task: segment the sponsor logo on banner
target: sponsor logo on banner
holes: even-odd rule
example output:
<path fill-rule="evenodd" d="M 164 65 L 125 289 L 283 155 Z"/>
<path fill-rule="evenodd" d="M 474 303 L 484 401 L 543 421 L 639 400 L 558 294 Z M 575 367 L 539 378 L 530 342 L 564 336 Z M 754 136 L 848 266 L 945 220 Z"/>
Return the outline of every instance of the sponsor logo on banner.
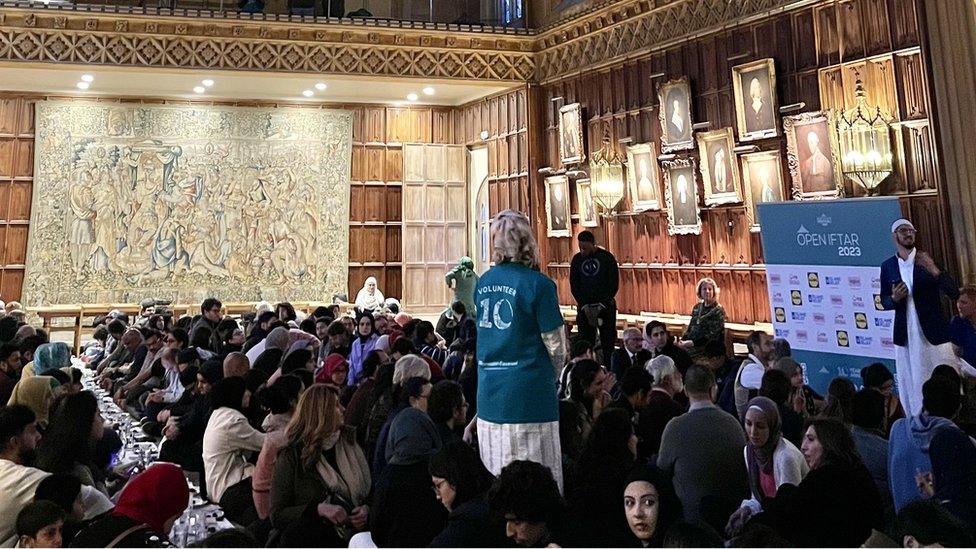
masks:
<path fill-rule="evenodd" d="M 789 284 L 793 286 L 799 285 L 800 284 L 800 280 L 799 276 L 794 274 L 795 275 L 790 275 L 789 280 Z"/>
<path fill-rule="evenodd" d="M 785 309 L 781 307 L 776 307 L 774 310 L 775 320 L 780 323 L 786 322 L 786 316 Z"/>
<path fill-rule="evenodd" d="M 838 276 L 827 276 L 826 279 L 826 285 L 829 286 L 840 286 L 842 278 Z"/>
<path fill-rule="evenodd" d="M 817 342 L 820 343 L 827 344 L 828 342 L 828 336 L 826 332 L 818 332 L 817 338 Z"/>
<path fill-rule="evenodd" d="M 813 322 L 819 325 L 824 325 L 826 321 L 825 314 L 821 313 L 813 313 Z"/>
<path fill-rule="evenodd" d="M 808 342 L 808 332 L 804 330 L 797 330 L 796 333 L 796 341 L 799 343 L 804 343 Z"/>
<path fill-rule="evenodd" d="M 875 317 L 874 320 L 874 325 L 878 328 L 889 329 L 892 327 L 893 321 L 891 318 L 887 318 Z"/>
<path fill-rule="evenodd" d="M 873 337 L 869 336 L 865 336 L 857 335 L 855 339 L 857 345 L 863 347 L 870 347 L 873 342 Z"/>
<path fill-rule="evenodd" d="M 817 219 L 817 223 L 824 227 L 830 225 L 832 221 L 831 217 L 825 214 L 821 214 Z"/>
<path fill-rule="evenodd" d="M 775 292 L 773 295 L 773 303 L 776 304 L 782 304 L 784 301 L 783 293 L 781 292 Z"/>
<path fill-rule="evenodd" d="M 790 335 L 791 331 L 788 329 L 778 329 L 778 328 L 774 330 L 776 338 L 781 338 L 788 339 Z"/>
<path fill-rule="evenodd" d="M 853 296 L 852 299 L 852 307 L 857 308 L 864 308 L 864 301 L 863 297 L 859 296 Z"/>
<path fill-rule="evenodd" d="M 837 344 L 841 347 L 849 347 L 850 343 L 848 333 L 845 331 L 841 330 L 836 332 Z"/>
<path fill-rule="evenodd" d="M 815 272 L 808 272 L 808 284 L 810 288 L 820 288 L 819 274 Z"/>
<path fill-rule="evenodd" d="M 882 337 L 881 340 L 881 344 L 883 348 L 888 349 L 894 349 L 895 346 L 892 338 L 890 337 Z"/>
<path fill-rule="evenodd" d="M 793 321 L 802 322 L 806 320 L 806 313 L 804 312 L 800 312 L 794 311 L 792 312 L 791 313 L 791 317 Z"/>
<path fill-rule="evenodd" d="M 793 305 L 798 306 L 802 305 L 803 302 L 802 297 L 802 293 L 798 290 L 791 290 L 791 301 Z"/>
<path fill-rule="evenodd" d="M 881 286 L 880 279 L 879 277 L 874 277 L 871 284 L 873 289 L 878 290 L 880 290 Z"/>
<path fill-rule="evenodd" d="M 808 294 L 808 302 L 811 304 L 815 304 L 819 305 L 823 303 L 824 297 L 823 295 L 815 294 Z"/>
<path fill-rule="evenodd" d="M 836 325 L 842 326 L 846 326 L 847 325 L 846 316 L 843 314 L 839 314 L 835 316 L 834 323 Z"/>
<path fill-rule="evenodd" d="M 832 306 L 837 307 L 844 307 L 844 301 L 843 296 L 835 294 L 830 295 L 830 302 Z"/>
<path fill-rule="evenodd" d="M 770 284 L 775 285 L 780 285 L 782 282 L 782 278 L 780 274 L 778 273 L 771 273 L 769 277 Z"/>
<path fill-rule="evenodd" d="M 879 311 L 883 311 L 884 309 L 881 299 L 881 298 L 880 294 L 874 294 L 874 301 L 875 309 Z"/>
<path fill-rule="evenodd" d="M 866 314 L 862 312 L 856 312 L 854 316 L 856 328 L 863 330 L 868 328 L 868 320 Z"/>
<path fill-rule="evenodd" d="M 861 289 L 861 278 L 858 276 L 848 276 L 848 282 L 849 286 L 853 289 Z"/>

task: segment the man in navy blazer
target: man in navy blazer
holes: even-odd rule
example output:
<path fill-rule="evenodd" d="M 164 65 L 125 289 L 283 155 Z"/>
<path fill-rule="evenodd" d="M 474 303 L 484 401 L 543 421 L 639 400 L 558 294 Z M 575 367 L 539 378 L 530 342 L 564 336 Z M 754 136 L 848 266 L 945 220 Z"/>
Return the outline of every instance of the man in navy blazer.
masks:
<path fill-rule="evenodd" d="M 947 321 L 942 312 L 940 291 L 955 301 L 959 296 L 959 290 L 952 278 L 938 267 L 929 254 L 915 248 L 916 230 L 910 221 L 901 218 L 891 225 L 897 253 L 881 265 L 880 281 L 881 305 L 886 310 L 895 310 L 895 317 L 893 338 L 896 346 L 896 372 L 899 396 L 904 408 L 909 415 L 915 416 L 922 412 L 922 384 L 929 379 L 935 367 L 941 364 L 947 364 L 959 369 L 958 360 L 951 344 Z"/>

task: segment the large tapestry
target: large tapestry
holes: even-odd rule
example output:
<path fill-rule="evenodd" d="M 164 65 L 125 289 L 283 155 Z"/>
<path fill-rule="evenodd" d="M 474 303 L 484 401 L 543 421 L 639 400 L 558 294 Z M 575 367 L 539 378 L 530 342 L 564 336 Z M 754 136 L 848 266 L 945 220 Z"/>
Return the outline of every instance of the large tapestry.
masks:
<path fill-rule="evenodd" d="M 166 298 L 190 304 L 212 295 L 227 301 L 329 299 L 347 286 L 349 191 L 353 118 L 350 112 L 318 109 L 210 107 L 52 101 L 37 103 L 34 189 L 23 301 L 31 305 L 82 303 L 135 302 L 147 297 Z"/>

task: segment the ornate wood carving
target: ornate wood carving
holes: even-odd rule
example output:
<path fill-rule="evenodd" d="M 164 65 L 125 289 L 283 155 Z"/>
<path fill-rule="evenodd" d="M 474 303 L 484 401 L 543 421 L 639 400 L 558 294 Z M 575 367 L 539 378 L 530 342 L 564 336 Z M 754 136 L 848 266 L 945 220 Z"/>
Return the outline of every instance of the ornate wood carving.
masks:
<path fill-rule="evenodd" d="M 280 24 L 244 21 L 237 25 L 216 25 L 209 19 L 165 17 L 152 19 L 139 15 L 97 15 L 59 11 L 57 16 L 44 10 L 6 9 L 0 28 L 0 61 L 61 62 L 101 65 L 193 68 L 346 74 L 369 76 L 404 76 L 506 81 L 526 81 L 532 79 L 535 68 L 531 36 L 511 36 L 477 43 L 471 33 L 355 28 L 339 24 Z"/>

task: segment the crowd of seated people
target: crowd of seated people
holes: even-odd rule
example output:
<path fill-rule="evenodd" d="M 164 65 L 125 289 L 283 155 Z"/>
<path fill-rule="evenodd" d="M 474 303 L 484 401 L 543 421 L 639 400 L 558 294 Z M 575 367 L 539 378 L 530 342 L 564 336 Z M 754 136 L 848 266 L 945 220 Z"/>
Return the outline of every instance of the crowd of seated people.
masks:
<path fill-rule="evenodd" d="M 659 321 L 626 333 L 606 365 L 588 340 L 576 339 L 560 376 L 559 435 L 563 461 L 562 489 L 547 466 L 515 459 L 496 478 L 484 467 L 469 425 L 477 412 L 477 333 L 462 304 L 435 325 L 386 306 L 374 283 L 363 288 L 353 315 L 341 314 L 338 307 L 321 307 L 306 315 L 288 303 L 265 304 L 239 320 L 223 314 L 223 304 L 211 297 L 193 317 L 108 314 L 79 357 L 95 382 L 139 422 L 147 437 L 161 441 L 159 462 L 131 478 L 112 465 L 122 441 L 101 415 L 95 394 L 84 390 L 68 346 L 25 324 L 23 313 L 0 317 L 0 516 L 0 547 L 165 547 L 172 525 L 189 504 L 187 474 L 198 477 L 203 496 L 220 507 L 236 528 L 200 542 L 205 546 L 332 547 L 672 547 L 973 545 L 976 534 L 976 449 L 959 414 L 968 395 L 956 370 L 940 366 L 924 386 L 924 412 L 906 418 L 892 394 L 892 373 L 881 363 L 864 368 L 859 379 L 835 378 L 823 397 L 806 384 L 805 367 L 792 357 L 788 342 L 757 332 L 748 337 L 748 356 L 736 360 L 706 327 L 708 314 L 720 315 L 715 284 L 702 286 L 702 320 L 679 340 Z"/>

